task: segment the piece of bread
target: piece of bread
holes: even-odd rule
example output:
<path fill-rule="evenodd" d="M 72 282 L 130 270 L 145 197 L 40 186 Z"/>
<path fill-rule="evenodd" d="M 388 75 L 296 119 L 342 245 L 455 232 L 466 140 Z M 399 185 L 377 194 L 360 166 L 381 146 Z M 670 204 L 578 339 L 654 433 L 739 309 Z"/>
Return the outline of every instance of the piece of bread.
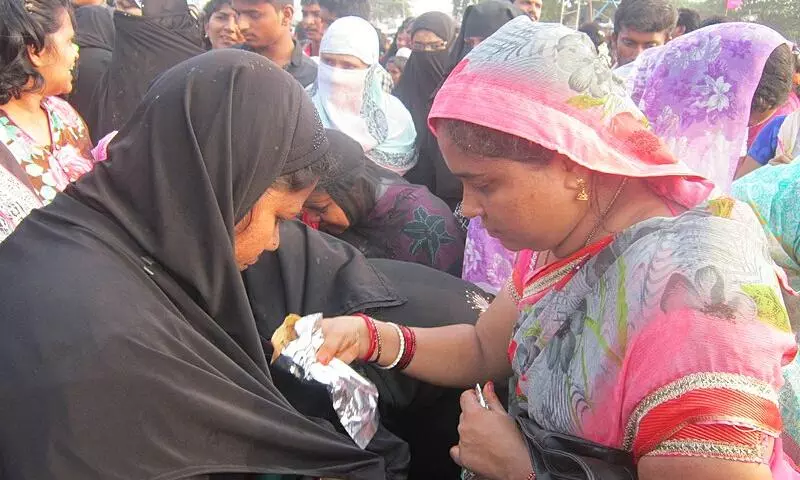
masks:
<path fill-rule="evenodd" d="M 279 357 L 282 351 L 289 343 L 297 338 L 297 334 L 295 328 L 295 324 L 302 318 L 298 315 L 294 314 L 290 314 L 285 319 L 281 326 L 275 331 L 271 338 L 271 342 L 274 350 L 272 355 L 271 362 L 273 365 Z"/>

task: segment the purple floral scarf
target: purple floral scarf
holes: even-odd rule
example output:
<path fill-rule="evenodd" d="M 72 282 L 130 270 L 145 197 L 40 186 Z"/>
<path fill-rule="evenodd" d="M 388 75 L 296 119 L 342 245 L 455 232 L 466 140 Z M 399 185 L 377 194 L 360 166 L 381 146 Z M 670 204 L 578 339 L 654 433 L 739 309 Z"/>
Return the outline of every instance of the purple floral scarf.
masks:
<path fill-rule="evenodd" d="M 728 191 L 746 144 L 751 103 L 768 57 L 776 47 L 787 42 L 780 34 L 765 26 L 747 23 L 726 23 L 702 29 L 674 40 L 665 46 L 643 52 L 634 76 L 632 97 L 650 121 L 655 133 L 665 141 L 677 157 L 705 177 L 713 181 L 720 190 Z"/>

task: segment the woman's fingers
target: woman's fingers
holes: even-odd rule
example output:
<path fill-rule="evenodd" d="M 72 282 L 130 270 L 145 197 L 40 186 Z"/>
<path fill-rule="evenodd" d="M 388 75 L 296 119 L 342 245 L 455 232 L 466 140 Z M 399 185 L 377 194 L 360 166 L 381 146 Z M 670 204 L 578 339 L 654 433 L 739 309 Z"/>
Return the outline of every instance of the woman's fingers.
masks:
<path fill-rule="evenodd" d="M 501 412 L 505 413 L 505 409 L 496 393 L 493 382 L 488 382 L 483 389 L 484 397 L 487 403 L 490 410 L 497 412 Z"/>

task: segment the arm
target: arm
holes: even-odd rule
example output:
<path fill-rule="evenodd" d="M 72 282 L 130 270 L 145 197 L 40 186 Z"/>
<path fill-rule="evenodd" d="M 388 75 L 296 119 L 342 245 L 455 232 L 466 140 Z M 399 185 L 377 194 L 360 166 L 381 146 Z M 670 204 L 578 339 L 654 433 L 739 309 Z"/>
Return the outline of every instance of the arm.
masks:
<path fill-rule="evenodd" d="M 735 179 L 738 179 L 754 171 L 762 166 L 762 164 L 758 162 L 752 157 L 748 154 L 740 164 L 735 175 Z"/>
<path fill-rule="evenodd" d="M 505 379 L 512 373 L 506 351 L 517 316 L 516 306 L 504 289 L 475 325 L 454 325 L 440 328 L 414 329 L 417 340 L 416 355 L 405 373 L 412 377 L 440 386 L 464 387 L 492 379 Z M 365 356 L 369 347 L 369 333 L 363 320 L 358 317 L 341 317 L 322 321 L 325 344 L 318 351 L 318 357 L 323 364 L 336 357 L 348 363 Z M 384 366 L 388 365 L 397 357 L 400 342 L 396 331 L 387 323 L 375 321 L 382 340 L 382 351 L 378 364 Z"/>

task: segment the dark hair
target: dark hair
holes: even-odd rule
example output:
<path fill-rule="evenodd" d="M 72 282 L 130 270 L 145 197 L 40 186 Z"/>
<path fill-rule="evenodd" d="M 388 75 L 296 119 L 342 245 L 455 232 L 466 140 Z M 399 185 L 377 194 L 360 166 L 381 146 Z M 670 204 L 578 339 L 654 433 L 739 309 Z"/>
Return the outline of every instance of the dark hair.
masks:
<path fill-rule="evenodd" d="M 687 8 L 681 8 L 678 10 L 679 14 L 677 24 L 677 26 L 681 26 L 684 27 L 684 33 L 689 33 L 693 31 L 698 29 L 701 21 L 701 17 L 699 13 L 695 10 Z"/>
<path fill-rule="evenodd" d="M 447 119 L 441 119 L 436 122 L 436 127 L 447 134 L 451 141 L 463 152 L 469 155 L 493 158 L 505 158 L 521 162 L 544 165 L 548 164 L 556 153 L 526 139 L 483 126 L 459 120 Z"/>
<path fill-rule="evenodd" d="M 605 42 L 605 36 L 597 22 L 587 22 L 580 26 L 579 31 L 584 33 L 589 37 L 597 48 Z"/>
<path fill-rule="evenodd" d="M 329 155 L 325 155 L 318 161 L 308 166 L 294 172 L 278 177 L 273 183 L 272 187 L 293 192 L 305 189 L 311 187 L 317 182 L 324 186 L 326 180 L 334 169 L 334 160 Z"/>
<path fill-rule="evenodd" d="M 779 107 L 786 102 L 793 85 L 793 75 L 795 71 L 795 58 L 788 44 L 783 44 L 776 48 L 769 56 L 766 63 L 759 83 L 754 95 L 751 107 L 751 112 L 765 112 Z"/>
<path fill-rule="evenodd" d="M 707 18 L 700 23 L 699 28 L 703 28 L 714 25 L 732 22 L 733 20 L 727 17 L 719 15 L 715 15 Z"/>
<path fill-rule="evenodd" d="M 232 5 L 232 0 L 209 0 L 205 5 L 202 10 L 203 18 L 203 23 L 208 23 L 212 15 L 227 5 Z"/>
<path fill-rule="evenodd" d="M 319 4 L 319 0 L 301 0 L 301 6 L 306 6 L 317 5 Z"/>
<path fill-rule="evenodd" d="M 48 47 L 48 37 L 60 29 L 62 12 L 66 11 L 74 25 L 74 18 L 69 0 L 0 0 L 0 105 L 5 105 L 13 98 L 20 98 L 25 91 L 40 91 L 44 86 L 44 79 L 33 64 L 28 53 L 29 47 L 38 53 Z M 25 88 L 32 79 L 34 84 L 29 88 Z"/>
<path fill-rule="evenodd" d="M 666 0 L 622 0 L 615 14 L 614 21 L 614 33 L 619 34 L 625 28 L 645 33 L 669 32 L 676 26 L 678 14 L 673 4 Z"/>
<path fill-rule="evenodd" d="M 368 0 L 318 0 L 320 7 L 326 9 L 336 18 L 340 18 L 350 16 L 355 16 L 370 21 L 371 12 L 370 5 Z"/>

